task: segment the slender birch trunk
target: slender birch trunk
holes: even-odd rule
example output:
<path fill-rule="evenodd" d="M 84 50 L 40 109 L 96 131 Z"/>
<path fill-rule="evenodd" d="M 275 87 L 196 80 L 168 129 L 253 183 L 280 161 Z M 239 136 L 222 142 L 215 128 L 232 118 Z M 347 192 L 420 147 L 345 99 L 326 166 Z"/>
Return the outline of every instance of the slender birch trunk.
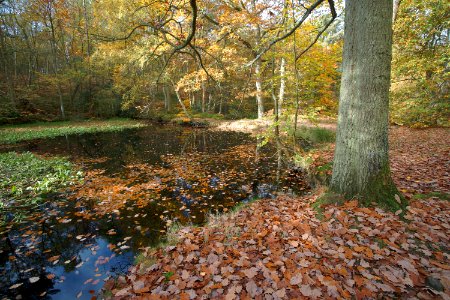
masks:
<path fill-rule="evenodd" d="M 278 102 L 278 115 L 281 116 L 282 114 L 282 109 L 284 100 L 285 88 L 286 84 L 285 71 L 285 65 L 286 63 L 285 58 L 281 58 L 280 67 L 280 86 Z"/>
<path fill-rule="evenodd" d="M 255 63 L 255 75 L 256 95 L 258 114 L 258 119 L 262 119 L 264 115 L 264 103 L 262 95 L 262 88 L 261 67 L 261 59 L 258 59 Z"/>

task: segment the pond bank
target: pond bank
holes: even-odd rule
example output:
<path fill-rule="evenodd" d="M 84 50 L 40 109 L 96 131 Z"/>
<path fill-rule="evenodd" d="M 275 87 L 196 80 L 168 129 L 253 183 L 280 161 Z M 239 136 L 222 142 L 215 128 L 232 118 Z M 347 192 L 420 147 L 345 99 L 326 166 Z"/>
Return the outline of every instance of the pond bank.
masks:
<path fill-rule="evenodd" d="M 398 187 L 410 201 L 403 219 L 397 213 L 387 212 L 375 207 L 366 208 L 358 207 L 356 201 L 350 201 L 341 206 L 331 205 L 324 208 L 323 217 L 319 220 L 311 205 L 321 193 L 297 198 L 281 196 L 276 199 L 260 200 L 234 214 L 222 216 L 219 221 L 205 227 L 187 227 L 179 231 L 179 240 L 176 245 L 157 250 L 146 249 L 144 253 L 152 263 L 139 264 L 131 268 L 127 276 L 119 277 L 116 283 L 109 281 L 105 287 L 106 293 L 116 299 L 154 295 L 184 299 L 210 298 L 245 299 L 261 297 L 266 299 L 319 298 L 328 297 L 339 298 L 416 297 L 420 299 L 447 299 L 450 295 L 449 249 L 450 239 L 450 202 L 446 200 L 450 191 L 448 150 L 449 131 L 445 129 L 414 130 L 405 128 L 392 128 L 391 133 L 391 161 L 393 176 Z M 320 158 L 326 161 L 332 159 L 332 148 Z"/>

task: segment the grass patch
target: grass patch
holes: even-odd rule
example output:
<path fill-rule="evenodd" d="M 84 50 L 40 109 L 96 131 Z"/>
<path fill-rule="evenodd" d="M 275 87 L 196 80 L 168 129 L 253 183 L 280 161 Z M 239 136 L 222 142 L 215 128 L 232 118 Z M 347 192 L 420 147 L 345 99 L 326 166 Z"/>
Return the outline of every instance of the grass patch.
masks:
<path fill-rule="evenodd" d="M 90 133 L 112 131 L 118 131 L 130 128 L 142 127 L 146 125 L 133 119 L 114 119 L 98 121 L 73 121 L 51 122 L 36 123 L 16 125 L 12 125 L 0 126 L 0 144 L 12 144 L 22 141 L 43 138 L 51 138 L 64 135 Z"/>
<path fill-rule="evenodd" d="M 421 194 L 416 194 L 412 196 L 412 199 L 418 200 L 422 200 L 427 199 L 433 197 L 440 198 L 438 199 L 443 200 L 450 201 L 450 194 L 441 192 L 429 192 L 431 193 Z"/>
<path fill-rule="evenodd" d="M 82 172 L 76 170 L 72 164 L 67 159 L 58 157 L 45 159 L 28 152 L 19 154 L 14 152 L 9 152 L 0 154 L 0 184 L 0 209 L 3 217 L 1 221 L 5 221 L 6 216 L 5 211 L 14 211 L 24 206 L 28 206 L 41 203 L 45 194 L 57 191 L 64 187 L 75 183 L 82 179 Z M 16 218 L 21 214 L 14 214 Z"/>
<path fill-rule="evenodd" d="M 296 138 L 299 138 L 307 141 L 313 144 L 330 143 L 334 142 L 335 140 L 335 132 L 331 130 L 319 127 L 302 126 L 297 129 L 296 134 Z"/>

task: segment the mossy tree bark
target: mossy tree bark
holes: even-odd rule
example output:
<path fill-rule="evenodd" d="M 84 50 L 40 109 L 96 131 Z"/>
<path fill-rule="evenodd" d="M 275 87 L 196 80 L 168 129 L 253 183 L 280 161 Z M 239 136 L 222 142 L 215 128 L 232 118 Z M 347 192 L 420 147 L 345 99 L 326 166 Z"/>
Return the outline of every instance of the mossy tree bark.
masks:
<path fill-rule="evenodd" d="M 393 4 L 392 0 L 347 0 L 345 10 L 344 49 L 343 60 L 343 74 L 341 83 L 337 135 L 332 177 L 330 191 L 343 195 L 347 198 L 357 198 L 363 201 L 374 201 L 394 208 L 399 207 L 399 203 L 395 200 L 396 188 L 391 178 L 390 173 L 388 151 L 388 118 L 390 77 L 392 50 L 392 22 Z"/>

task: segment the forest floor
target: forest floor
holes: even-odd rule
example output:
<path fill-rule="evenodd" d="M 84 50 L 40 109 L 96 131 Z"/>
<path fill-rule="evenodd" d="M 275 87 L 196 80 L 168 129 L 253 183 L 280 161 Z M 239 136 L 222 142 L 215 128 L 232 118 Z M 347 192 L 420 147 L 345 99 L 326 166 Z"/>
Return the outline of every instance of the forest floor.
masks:
<path fill-rule="evenodd" d="M 321 193 L 320 189 L 309 195 L 295 198 L 287 196 L 256 201 L 237 211 L 219 216 L 212 216 L 205 227 L 185 227 L 178 232 L 177 242 L 157 249 L 143 248 L 145 259 L 130 269 L 128 275 L 106 283 L 105 294 L 116 299 L 135 297 L 143 299 L 162 299 L 175 297 L 181 299 L 286 299 L 309 298 L 383 298 L 450 299 L 450 203 L 449 199 L 450 185 L 450 131 L 446 129 L 415 130 L 400 127 L 390 129 L 392 174 L 397 185 L 410 202 L 405 212 L 390 212 L 374 207 L 359 207 L 356 200 L 347 202 L 340 206 L 330 205 L 325 207 L 322 214 L 318 215 L 311 205 Z M 332 148 L 319 157 L 322 162 L 332 160 Z"/>

